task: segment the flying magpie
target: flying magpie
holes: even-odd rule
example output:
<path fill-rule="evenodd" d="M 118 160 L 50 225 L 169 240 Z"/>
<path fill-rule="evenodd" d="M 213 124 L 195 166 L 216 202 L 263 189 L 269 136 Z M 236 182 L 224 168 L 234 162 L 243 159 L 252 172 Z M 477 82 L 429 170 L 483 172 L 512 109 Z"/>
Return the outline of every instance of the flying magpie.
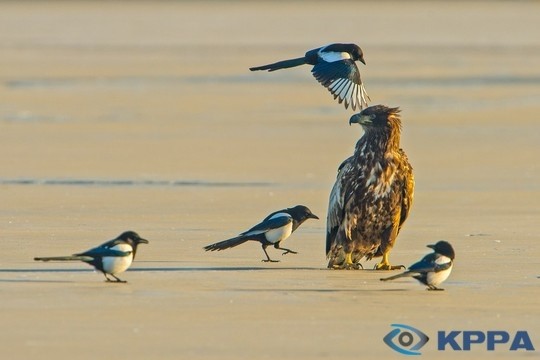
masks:
<path fill-rule="evenodd" d="M 114 239 L 104 243 L 101 245 L 81 253 L 74 254 L 70 256 L 44 257 L 37 257 L 33 260 L 40 261 L 71 261 L 75 260 L 82 261 L 92 266 L 97 270 L 103 273 L 107 282 L 116 282 L 123 283 L 127 282 L 118 278 L 116 274 L 126 271 L 130 266 L 135 257 L 138 244 L 149 244 L 148 240 L 142 238 L 136 233 L 132 231 L 126 231 Z M 108 275 L 109 275 L 116 280 L 111 280 Z"/>
<path fill-rule="evenodd" d="M 302 205 L 297 206 L 277 211 L 270 214 L 259 224 L 233 238 L 212 244 L 204 247 L 205 251 L 219 251 L 237 246 L 251 240 L 261 242 L 263 250 L 267 258 L 262 260 L 264 262 L 277 262 L 280 260 L 272 260 L 267 253 L 266 248 L 272 245 L 277 249 L 284 250 L 283 255 L 290 253 L 297 254 L 297 252 L 286 248 L 280 247 L 281 242 L 288 238 L 302 223 L 308 219 L 320 219 L 312 213 L 310 209 Z"/>
<path fill-rule="evenodd" d="M 451 273 L 455 256 L 453 247 L 447 242 L 442 240 L 433 245 L 427 245 L 427 247 L 431 248 L 435 251 L 427 255 L 420 261 L 410 266 L 406 272 L 379 280 L 386 281 L 409 276 L 414 278 L 423 284 L 428 286 L 428 290 L 445 290 L 437 287 L 437 286 L 445 281 Z"/>
<path fill-rule="evenodd" d="M 334 99 L 339 98 L 338 103 L 344 102 L 346 110 L 350 104 L 354 111 L 357 107 L 361 110 L 368 105 L 368 100 L 371 101 L 365 89 L 360 76 L 360 73 L 355 61 L 359 61 L 366 65 L 361 48 L 355 44 L 335 43 L 307 51 L 304 57 L 280 61 L 275 63 L 256 67 L 251 67 L 250 71 L 267 70 L 271 72 L 276 70 L 298 66 L 306 64 L 314 66 L 311 71 L 316 80 L 329 90 L 334 95 Z"/>

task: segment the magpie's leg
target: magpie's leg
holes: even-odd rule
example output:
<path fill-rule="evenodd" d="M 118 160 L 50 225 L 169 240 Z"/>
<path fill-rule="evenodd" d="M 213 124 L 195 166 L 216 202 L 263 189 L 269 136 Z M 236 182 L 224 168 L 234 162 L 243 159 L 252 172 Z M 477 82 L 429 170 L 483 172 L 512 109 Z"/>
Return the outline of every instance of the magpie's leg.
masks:
<path fill-rule="evenodd" d="M 444 291 L 444 289 L 440 288 L 435 287 L 437 286 L 432 285 L 428 285 L 428 286 L 427 290 L 430 291 Z"/>
<path fill-rule="evenodd" d="M 266 250 L 266 246 L 264 245 L 263 244 L 262 248 L 267 258 L 268 259 L 263 259 L 262 262 L 279 262 L 279 260 L 272 260 L 269 256 Z"/>
<path fill-rule="evenodd" d="M 107 280 L 106 280 L 107 282 L 120 283 L 127 283 L 127 281 L 122 280 L 114 275 L 113 274 L 109 274 L 110 275 L 116 280 L 111 280 L 107 275 L 107 274 L 104 274 Z"/>
<path fill-rule="evenodd" d="M 285 248 L 279 247 L 280 246 L 276 244 L 274 247 L 279 250 L 284 250 L 285 252 L 281 254 L 284 255 L 289 253 L 294 254 L 298 254 L 298 252 Z"/>

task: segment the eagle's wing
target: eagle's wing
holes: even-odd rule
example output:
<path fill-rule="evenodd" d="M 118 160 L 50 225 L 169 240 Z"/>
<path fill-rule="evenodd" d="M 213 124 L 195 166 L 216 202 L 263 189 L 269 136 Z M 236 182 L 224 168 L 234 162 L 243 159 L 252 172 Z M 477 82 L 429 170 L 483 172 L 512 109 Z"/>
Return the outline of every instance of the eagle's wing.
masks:
<path fill-rule="evenodd" d="M 343 101 L 346 109 L 350 104 L 353 110 L 360 109 L 367 107 L 369 98 L 363 85 L 358 68 L 353 60 L 347 59 L 343 59 L 329 62 L 321 59 L 312 69 L 312 73 L 316 80 L 329 90 L 341 105 Z"/>
<path fill-rule="evenodd" d="M 414 177 L 412 167 L 408 161 L 408 159 L 406 155 L 402 149 L 399 150 L 400 154 L 404 161 L 405 166 L 403 170 L 404 174 L 404 185 L 402 189 L 401 209 L 400 214 L 400 219 L 399 223 L 398 234 L 402 225 L 408 217 L 412 205 L 414 194 Z"/>
<path fill-rule="evenodd" d="M 346 190 L 344 187 L 346 185 L 344 180 L 345 176 L 348 172 L 351 165 L 351 161 L 352 157 L 349 157 L 339 166 L 336 181 L 333 187 L 330 195 L 328 212 L 327 217 L 326 251 L 327 256 L 328 255 L 334 242 L 335 242 L 337 233 L 343 222 Z"/>

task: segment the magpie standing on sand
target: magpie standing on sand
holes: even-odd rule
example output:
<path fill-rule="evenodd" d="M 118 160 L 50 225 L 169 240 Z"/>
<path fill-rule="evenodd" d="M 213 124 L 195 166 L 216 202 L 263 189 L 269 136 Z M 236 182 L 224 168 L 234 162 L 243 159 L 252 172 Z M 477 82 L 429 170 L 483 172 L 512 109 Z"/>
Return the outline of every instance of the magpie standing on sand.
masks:
<path fill-rule="evenodd" d="M 299 66 L 304 64 L 313 65 L 311 72 L 318 82 L 328 89 L 339 103 L 344 103 L 346 109 L 350 104 L 354 111 L 358 107 L 360 110 L 367 106 L 370 99 L 365 89 L 361 79 L 360 73 L 355 61 L 359 61 L 366 65 L 361 48 L 355 44 L 335 43 L 307 51 L 304 57 L 280 61 L 275 63 L 250 68 L 251 71 L 266 70 L 271 72 L 276 70 Z"/>
<path fill-rule="evenodd" d="M 264 262 L 277 262 L 280 260 L 272 260 L 267 253 L 266 248 L 272 245 L 277 249 L 284 250 L 283 255 L 290 253 L 297 254 L 297 252 L 286 248 L 280 247 L 281 242 L 288 238 L 302 223 L 308 219 L 320 219 L 312 213 L 310 209 L 302 205 L 297 206 L 277 211 L 270 214 L 259 224 L 233 238 L 212 244 L 204 247 L 205 251 L 219 251 L 234 247 L 251 240 L 261 242 L 263 250 L 267 258 L 262 260 Z"/>
<path fill-rule="evenodd" d="M 453 247 L 447 241 L 440 241 L 433 245 L 427 245 L 427 247 L 431 248 L 435 251 L 427 255 L 420 261 L 410 266 L 406 272 L 389 277 L 379 279 L 382 281 L 392 280 L 403 277 L 413 277 L 421 283 L 429 287 L 427 290 L 445 290 L 437 287 L 447 279 L 452 271 L 455 255 Z"/>
<path fill-rule="evenodd" d="M 136 233 L 132 231 L 126 231 L 120 235 L 115 239 L 109 241 L 97 247 L 91 249 L 87 251 L 69 256 L 47 257 L 37 257 L 33 260 L 40 261 L 82 261 L 92 266 L 97 270 L 103 273 L 107 282 L 111 282 L 126 283 L 115 275 L 125 271 L 129 268 L 136 254 L 138 244 L 149 244 L 148 240 L 142 238 Z M 109 275 L 116 280 L 111 280 L 108 275 Z"/>

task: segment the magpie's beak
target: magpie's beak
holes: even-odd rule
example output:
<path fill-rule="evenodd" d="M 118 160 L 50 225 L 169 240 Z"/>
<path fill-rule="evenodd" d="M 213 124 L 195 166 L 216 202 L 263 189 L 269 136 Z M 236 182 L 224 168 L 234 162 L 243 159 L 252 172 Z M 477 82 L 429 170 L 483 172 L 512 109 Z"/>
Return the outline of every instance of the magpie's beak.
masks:
<path fill-rule="evenodd" d="M 433 244 L 427 245 L 428 248 L 434 249 L 435 247 L 435 245 Z"/>
<path fill-rule="evenodd" d="M 367 65 L 364 59 L 362 58 L 358 59 L 365 65 Z"/>
<path fill-rule="evenodd" d="M 139 238 L 137 242 L 140 244 L 142 243 L 145 244 L 149 244 L 149 241 L 145 239 L 141 238 Z"/>
<path fill-rule="evenodd" d="M 352 115 L 349 121 L 349 125 L 351 125 L 354 123 L 362 125 L 368 125 L 372 123 L 372 121 L 370 117 L 361 113 L 356 114 Z"/>
<path fill-rule="evenodd" d="M 320 218 L 316 215 L 314 214 L 310 214 L 309 213 L 308 218 L 314 219 L 318 219 Z"/>

